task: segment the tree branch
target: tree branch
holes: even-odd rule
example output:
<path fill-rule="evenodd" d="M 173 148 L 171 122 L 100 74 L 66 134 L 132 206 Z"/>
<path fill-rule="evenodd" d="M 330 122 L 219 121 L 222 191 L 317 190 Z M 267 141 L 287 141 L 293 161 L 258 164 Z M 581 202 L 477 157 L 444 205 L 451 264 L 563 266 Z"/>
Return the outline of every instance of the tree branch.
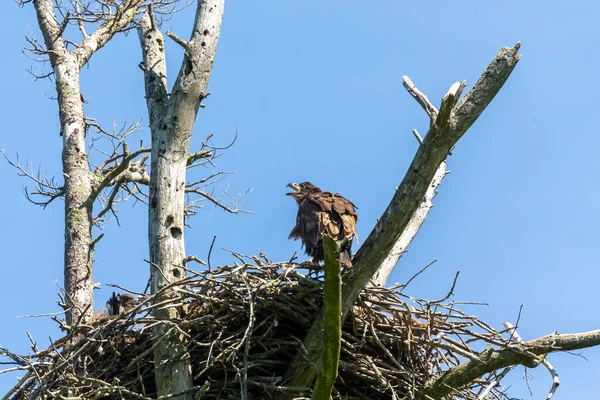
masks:
<path fill-rule="evenodd" d="M 446 169 L 446 161 L 443 161 L 436 172 L 422 202 L 417 210 L 413 215 L 407 226 L 373 277 L 372 282 L 375 285 L 384 286 L 399 260 L 406 251 L 408 247 L 418 232 L 433 207 L 433 200 L 437 193 L 437 187 L 441 184 L 444 177 L 449 173 Z"/>
<path fill-rule="evenodd" d="M 51 0 L 38 0 L 33 3 L 37 13 L 38 23 L 46 44 L 47 52 L 52 60 L 61 55 L 66 51 L 60 32 L 60 27 L 54 13 L 54 6 Z"/>
<path fill-rule="evenodd" d="M 189 167 L 193 165 L 195 161 L 199 160 L 200 159 L 210 158 L 213 156 L 213 152 L 211 151 L 206 150 L 202 150 L 200 151 L 189 155 L 187 161 L 187 166 Z"/>
<path fill-rule="evenodd" d="M 420 91 L 413 83 L 408 76 L 403 76 L 403 85 L 409 93 L 423 108 L 430 118 L 430 124 L 434 124 L 438 114 L 438 110 L 430 101 L 427 96 Z"/>
<path fill-rule="evenodd" d="M 174 85 L 169 103 L 170 109 L 169 115 L 176 119 L 182 133 L 190 136 L 201 101 L 206 97 L 206 89 L 211 72 L 222 23 L 224 8 L 224 0 L 204 0 L 198 2 L 192 35 L 187 44 L 187 49 L 178 76 Z"/>
<path fill-rule="evenodd" d="M 94 53 L 101 48 L 117 33 L 125 29 L 133 20 L 135 16 L 144 2 L 143 0 L 129 0 L 123 2 L 117 9 L 116 13 L 105 20 L 96 31 L 91 34 L 86 36 L 79 46 L 72 52 L 76 57 L 81 68 L 86 64 Z"/>
<path fill-rule="evenodd" d="M 101 181 L 97 184 L 92 192 L 90 201 L 94 201 L 97 197 L 106 187 L 114 185 L 116 181 L 123 182 L 136 182 L 149 184 L 150 178 L 143 166 L 148 156 L 143 157 L 137 162 L 133 162 L 134 159 L 141 154 L 150 152 L 150 149 L 146 148 L 142 148 L 132 153 L 129 152 L 128 144 L 123 143 L 123 153 L 118 156 L 114 161 L 119 158 L 122 158 L 122 162 L 104 174 Z"/>
<path fill-rule="evenodd" d="M 436 173 L 451 149 L 488 105 L 508 78 L 520 58 L 518 51 L 520 43 L 511 48 L 502 48 L 486 69 L 475 86 L 468 92 L 463 100 L 450 110 L 445 121 L 441 120 L 439 115 L 431 126 L 391 202 L 354 258 L 353 263 L 354 267 L 344 276 L 343 297 L 343 320 L 352 308 L 359 294 L 388 256 L 409 224 L 427 192 Z M 309 363 L 318 363 L 323 353 L 322 343 L 318 339 L 324 325 L 324 314 L 322 309 L 304 339 L 304 345 L 308 352 Z M 286 374 L 291 386 L 309 386 L 315 375 L 314 370 L 306 364 L 303 356 L 297 355 Z M 446 99 L 447 104 L 456 101 L 460 90 L 460 83 Z"/>
<path fill-rule="evenodd" d="M 417 395 L 416 400 L 437 400 L 449 395 L 452 391 L 465 385 L 485 374 L 503 368 L 518 364 L 531 367 L 539 365 L 542 361 L 542 357 L 552 352 L 577 350 L 600 345 L 600 330 L 574 334 L 552 334 L 522 344 L 518 346 L 499 349 L 488 349 L 482 352 L 479 357 L 481 361 L 469 360 L 448 371 L 438 378 L 425 384 L 423 391 Z M 530 354 L 541 357 L 533 358 Z"/>
<path fill-rule="evenodd" d="M 40 167 L 35 175 L 34 174 L 32 168 L 28 167 L 29 163 L 30 162 L 26 161 L 26 167 L 21 167 L 19 160 L 19 156 L 17 153 L 15 162 L 11 161 L 10 159 L 3 150 L 0 151 L 5 158 L 9 165 L 18 170 L 18 175 L 26 177 L 32 180 L 36 186 L 36 190 L 30 193 L 26 186 L 24 188 L 25 197 L 32 203 L 43 207 L 43 208 L 47 207 L 50 203 L 56 199 L 64 196 L 64 186 L 59 186 L 54 180 L 54 178 L 48 179 L 43 176 Z M 32 195 L 48 198 L 44 201 L 36 201 L 32 199 Z"/>

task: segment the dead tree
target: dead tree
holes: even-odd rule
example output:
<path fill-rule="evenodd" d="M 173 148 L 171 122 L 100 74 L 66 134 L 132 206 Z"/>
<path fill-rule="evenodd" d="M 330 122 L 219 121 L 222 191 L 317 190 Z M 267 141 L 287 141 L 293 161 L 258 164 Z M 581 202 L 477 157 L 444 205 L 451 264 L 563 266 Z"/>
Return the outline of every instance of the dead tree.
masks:
<path fill-rule="evenodd" d="M 58 197 L 64 197 L 65 203 L 64 294 L 63 305 L 66 311 L 66 324 L 70 326 L 86 320 L 92 315 L 94 310 L 93 291 L 93 249 L 97 241 L 92 238 L 92 228 L 102 216 L 94 215 L 94 205 L 108 187 L 118 188 L 125 183 L 146 181 L 143 165 L 134 166 L 135 159 L 147 150 L 141 149 L 131 154 L 124 144 L 96 170 L 89 165 L 87 150 L 86 135 L 95 124 L 85 117 L 80 86 L 80 71 L 97 51 L 109 42 L 114 35 L 128 29 L 143 2 L 142 0 L 108 1 L 102 6 L 87 5 L 74 1 L 69 5 L 57 4 L 52 0 L 34 0 L 33 4 L 43 38 L 43 44 L 32 37 L 28 38 L 30 45 L 29 52 L 45 61 L 49 59 L 52 71 L 42 76 L 52 77 L 56 88 L 63 146 L 62 161 L 64 184 L 59 186 L 36 176 L 38 190 L 33 193 L 43 196 L 45 200 L 37 203 L 45 206 Z M 66 36 L 66 29 L 71 26 L 79 27 L 79 40 Z M 87 33 L 85 26 L 88 22 L 99 23 L 97 29 L 91 34 Z M 114 195 L 109 197 L 110 206 L 115 199 Z M 21 5 L 27 4 L 30 0 L 22 0 Z"/>
<path fill-rule="evenodd" d="M 202 101 L 207 96 L 206 91 L 220 34 L 224 8 L 224 0 L 206 0 L 197 2 L 196 16 L 190 40 L 186 41 L 169 32 L 169 36 L 184 48 L 185 54 L 180 70 L 170 95 L 167 83 L 164 38 L 157 26 L 151 6 L 143 16 L 138 31 L 144 59 L 143 63 L 146 95 L 152 140 L 152 154 L 148 225 L 149 235 L 151 288 L 153 293 L 161 293 L 159 300 L 178 295 L 174 289 L 169 290 L 169 285 L 185 277 L 186 254 L 184 241 L 186 178 L 186 172 L 190 159 L 188 152 L 195 120 Z M 162 340 L 155 350 L 157 392 L 159 396 L 182 393 L 181 399 L 191 399 L 192 378 L 190 360 L 186 350 L 187 342 L 186 337 L 176 330 L 159 324 L 154 331 L 155 338 Z M 163 319 L 177 319 L 182 317 L 180 308 L 173 306 L 155 311 L 155 317 Z M 173 353 L 182 355 L 177 361 L 172 358 Z"/>
<path fill-rule="evenodd" d="M 214 333 L 202 320 L 185 321 L 186 296 L 204 300 L 214 288 L 201 287 L 204 280 L 215 281 L 211 271 L 195 275 L 197 291 L 186 289 L 186 263 L 199 258 L 186 255 L 184 237 L 186 217 L 194 214 L 198 205 L 185 199 L 192 193 L 232 213 L 242 211 L 236 204 L 230 208 L 202 188 L 219 176 L 219 172 L 196 182 L 188 182 L 186 170 L 214 159 L 216 150 L 206 141 L 200 150 L 190 154 L 190 142 L 196 117 L 204 99 L 220 34 L 225 0 L 198 0 L 191 37 L 187 41 L 170 32 L 165 33 L 186 51 L 173 87 L 167 85 L 164 39 L 154 10 L 173 5 L 169 0 L 147 4 L 140 0 L 113 0 L 94 2 L 39 0 L 22 0 L 20 4 L 33 3 L 45 44 L 29 37 L 30 53 L 49 60 L 53 71 L 43 76 L 55 78 L 63 144 L 63 185 L 48 180 L 9 160 L 23 174 L 33 179 L 38 187 L 32 194 L 44 197 L 44 201 L 33 201 L 45 207 L 58 197 L 65 198 L 65 290 L 66 328 L 77 328 L 93 314 L 92 252 L 102 235 L 93 240 L 92 229 L 111 215 L 117 217 L 115 205 L 131 195 L 147 204 L 152 306 L 153 318 L 142 322 L 152 327 L 152 345 L 142 351 L 120 372 L 125 375 L 150 352 L 158 398 L 190 399 L 208 392 L 210 385 L 194 386 L 188 329 Z M 405 76 L 404 85 L 427 113 L 431 124 L 424 138 L 414 131 L 420 147 L 389 205 L 353 261 L 354 267 L 340 279 L 335 256 L 330 258 L 329 296 L 335 300 L 322 306 L 300 347 L 287 337 L 272 342 L 298 351 L 286 373 L 269 386 L 257 381 L 257 385 L 286 399 L 311 390 L 315 376 L 319 375 L 316 394 L 328 399 L 337 374 L 344 320 L 359 302 L 359 296 L 371 282 L 369 303 L 379 302 L 380 289 L 428 214 L 436 189 L 446 174 L 446 158 L 505 83 L 520 58 L 518 45 L 501 49 L 475 85 L 461 98 L 466 82 L 454 83 L 442 100 L 439 110 Z M 79 72 L 95 52 L 108 43 L 115 34 L 136 28 L 142 49 L 142 64 L 151 135 L 151 147 L 131 151 L 125 138 L 137 129 L 136 123 L 118 132 L 108 132 L 84 114 Z M 413 343 L 449 350 L 467 359 L 443 371 L 437 359 L 439 373 L 418 388 L 413 385 L 411 394 L 418 399 L 441 399 L 474 382 L 480 375 L 519 364 L 533 367 L 542 364 L 552 371 L 544 356 L 551 352 L 600 345 L 599 331 L 568 335 L 552 335 L 525 342 L 512 339 L 502 342 L 500 334 L 472 316 L 464 316 L 449 306 L 445 326 L 454 334 L 461 334 L 461 325 L 448 322 L 449 318 L 464 319 L 491 332 L 490 336 L 473 336 L 497 347 L 480 351 L 456 346 L 448 339 L 431 338 L 413 339 Z M 247 326 L 239 342 L 220 351 L 220 362 L 229 362 L 243 347 L 243 365 L 234 364 L 244 398 L 249 394 L 248 370 L 254 329 L 266 329 L 262 322 L 254 325 L 261 302 L 254 304 L 255 297 L 272 300 L 274 283 L 286 284 L 296 265 L 286 262 L 283 274 L 279 264 L 255 259 L 257 267 L 251 283 L 242 272 L 252 267 L 241 258 L 243 264 L 224 269 L 216 277 L 222 279 L 221 294 L 230 298 L 235 309 L 225 310 L 230 304 L 217 302 L 226 315 L 235 315 L 235 329 L 229 337 L 240 335 L 239 322 L 245 315 L 244 305 L 249 305 Z M 101 335 L 130 334 L 140 303 L 120 329 L 112 320 L 94 330 L 90 340 L 77 351 L 68 350 L 54 358 L 60 340 L 47 351 L 36 351 L 35 357 L 22 357 L 0 348 L 1 353 L 11 358 L 29 374 L 18 383 L 55 391 L 72 372 L 70 364 L 86 349 L 88 357 L 102 356 L 100 348 L 93 349 Z M 84 375 L 78 389 L 88 390 L 95 395 L 112 393 L 135 395 L 111 376 L 101 380 Z M 85 136 L 93 132 L 110 141 L 112 148 L 99 166 L 89 165 Z M 385 295 L 397 302 L 382 315 L 361 309 L 375 320 L 381 318 L 389 328 L 388 317 L 406 306 L 409 335 L 412 315 L 428 319 L 430 312 L 421 312 L 398 300 L 390 289 Z M 364 333 L 369 328 L 384 357 L 394 360 L 399 370 L 403 368 L 379 340 L 374 323 L 364 325 Z M 291 318 L 309 325 L 313 316 L 299 303 Z M 302 296 L 318 291 L 320 283 L 296 274 L 295 279 L 308 289 Z M 501 378 L 503 373 L 477 396 L 483 398 Z M 43 369 L 54 381 L 39 379 L 38 370 Z M 261 338 L 267 336 L 277 326 L 275 318 Z M 402 334 L 404 327 L 394 326 L 393 338 Z M 377 369 L 368 353 L 361 359 Z M 65 36 L 77 28 L 79 40 Z M 99 361 L 112 366 L 115 360 L 108 357 Z M 213 351 L 211 344 L 206 361 L 206 371 Z M 330 332 L 321 340 L 324 328 L 341 331 Z M 17 385 L 5 398 L 22 390 Z M 148 155 L 151 159 L 150 172 L 146 172 Z M 90 25 L 96 30 L 88 35 Z M 364 323 L 359 317 L 353 322 Z"/>
<path fill-rule="evenodd" d="M 18 169 L 19 173 L 34 180 L 37 189 L 25 195 L 34 203 L 45 207 L 61 196 L 65 201 L 65 236 L 64 291 L 61 302 L 66 311 L 66 329 L 72 329 L 87 321 L 94 313 L 93 251 L 103 234 L 93 239 L 93 228 L 102 224 L 112 217 L 118 221 L 116 203 L 133 197 L 149 206 L 149 234 L 151 290 L 166 298 L 176 295 L 167 286 L 186 276 L 185 263 L 191 260 L 201 262 L 196 256 L 186 257 L 183 235 L 186 218 L 195 214 L 205 201 L 231 213 L 243 211 L 238 203 L 244 195 L 232 199 L 234 205 L 228 206 L 206 189 L 226 175 L 220 171 L 193 182 L 186 182 L 186 170 L 202 165 L 211 165 L 218 152 L 208 137 L 199 151 L 189 154 L 189 146 L 196 115 L 204 98 L 219 36 L 224 5 L 223 1 L 199 1 L 191 40 L 185 41 L 167 31 L 167 35 L 187 50 L 180 72 L 171 91 L 166 87 L 166 68 L 164 56 L 164 40 L 154 15 L 154 9 L 162 16 L 177 11 L 177 1 L 165 0 L 152 1 L 147 7 L 143 0 L 78 1 L 21 0 L 20 5 L 33 4 L 44 40 L 42 44 L 31 36 L 28 51 L 38 61 L 49 61 L 53 71 L 40 74 L 35 78 L 51 78 L 55 82 L 63 146 L 62 156 L 64 184 L 57 183 L 31 171 L 5 155 L 9 163 Z M 109 42 L 116 34 L 138 28 L 143 58 L 142 68 L 145 80 L 151 135 L 151 148 L 142 147 L 131 152 L 126 138 L 138 129 L 137 123 L 118 131 L 106 130 L 84 113 L 84 99 L 80 89 L 80 71 L 95 53 Z M 184 393 L 180 398 L 188 398 L 191 381 L 187 359 L 183 355 L 180 362 L 166 362 L 174 352 L 186 352 L 181 336 L 170 335 L 161 324 L 154 332 L 158 342 L 155 349 L 157 381 L 160 395 Z M 98 138 L 109 142 L 111 149 L 105 153 L 106 159 L 97 166 L 90 165 L 87 152 L 90 136 L 97 135 L 91 142 L 93 149 Z M 181 316 L 178 307 L 164 308 L 157 308 L 155 318 L 173 319 Z M 151 173 L 147 171 L 149 154 L 151 158 Z M 96 30 L 92 33 L 87 33 L 91 26 Z"/>

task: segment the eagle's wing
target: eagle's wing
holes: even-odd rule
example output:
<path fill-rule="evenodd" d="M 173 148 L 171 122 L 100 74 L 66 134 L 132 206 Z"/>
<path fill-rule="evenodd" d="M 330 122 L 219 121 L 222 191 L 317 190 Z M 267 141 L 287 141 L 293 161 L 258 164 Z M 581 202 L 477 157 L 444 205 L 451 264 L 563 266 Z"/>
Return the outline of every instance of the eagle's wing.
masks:
<path fill-rule="evenodd" d="M 310 211 L 316 216 L 316 221 L 318 224 L 318 235 L 326 233 L 336 240 L 340 240 L 346 236 L 349 240 L 356 236 L 356 222 L 358 217 L 354 210 L 355 206 L 349 201 L 337 194 L 333 194 L 329 192 L 320 192 L 307 197 L 300 208 L 306 208 L 310 207 Z M 308 213 L 306 211 L 299 211 L 299 215 Z M 314 222 L 314 218 L 311 218 L 311 222 Z"/>
<path fill-rule="evenodd" d="M 333 197 L 334 199 L 333 203 L 333 207 L 334 211 L 338 214 L 341 220 L 342 226 L 343 236 L 351 240 L 354 236 L 358 244 L 358 239 L 356 225 L 358 217 L 355 211 L 355 205 L 351 202 L 340 195 L 336 193 Z"/>
<path fill-rule="evenodd" d="M 321 208 L 319 204 L 309 199 L 307 199 L 300 205 L 297 218 L 302 230 L 302 236 L 305 242 L 309 245 L 315 247 L 320 245 L 322 232 L 321 231 L 319 216 L 321 213 Z"/>
<path fill-rule="evenodd" d="M 301 239 L 306 246 L 313 247 L 318 246 L 320 241 L 320 226 L 319 215 L 322 211 L 318 202 L 314 201 L 314 199 L 307 199 L 299 205 L 296 221 L 296 225 L 292 230 L 288 238 Z"/>

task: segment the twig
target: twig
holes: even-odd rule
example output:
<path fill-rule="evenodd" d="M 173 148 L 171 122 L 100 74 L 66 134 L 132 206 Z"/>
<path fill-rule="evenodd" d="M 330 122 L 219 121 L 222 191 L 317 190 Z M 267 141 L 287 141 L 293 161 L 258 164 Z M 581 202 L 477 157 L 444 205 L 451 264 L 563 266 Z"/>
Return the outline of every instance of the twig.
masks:
<path fill-rule="evenodd" d="M 216 240 L 216 234 L 215 234 L 212 239 L 208 254 L 207 258 L 208 270 L 211 271 L 212 271 L 211 262 L 211 257 L 214 244 Z"/>
<path fill-rule="evenodd" d="M 426 95 L 423 94 L 413 83 L 408 76 L 403 76 L 403 85 L 409 93 L 421 106 L 429 116 L 432 125 L 434 124 L 437 117 L 438 111 L 434 105 L 430 102 Z"/>

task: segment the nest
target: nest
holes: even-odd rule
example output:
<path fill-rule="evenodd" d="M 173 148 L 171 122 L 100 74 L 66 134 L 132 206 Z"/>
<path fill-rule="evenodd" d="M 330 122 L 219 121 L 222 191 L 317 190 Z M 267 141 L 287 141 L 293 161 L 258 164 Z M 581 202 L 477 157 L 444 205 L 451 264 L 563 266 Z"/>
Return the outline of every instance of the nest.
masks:
<path fill-rule="evenodd" d="M 25 374 L 4 398 L 9 399 L 77 398 L 82 399 L 156 399 L 152 330 L 161 324 L 168 329 L 168 335 L 185 335 L 188 345 L 187 352 L 191 358 L 195 398 L 210 399 L 269 399 L 283 395 L 296 398 L 310 398 L 311 389 L 287 386 L 284 377 L 293 357 L 303 351 L 302 340 L 323 303 L 322 278 L 302 275 L 302 265 L 291 263 L 272 263 L 254 257 L 251 262 L 195 273 L 176 285 L 180 298 L 154 303 L 152 297 L 130 312 L 95 324 L 76 327 L 64 338 L 42 351 L 34 347 L 34 353 L 24 357 L 3 351 Z M 421 390 L 424 384 L 476 354 L 477 343 L 506 344 L 499 332 L 472 316 L 457 310 L 455 302 L 445 303 L 450 294 L 441 300 L 427 301 L 413 298 L 403 293 L 406 284 L 390 288 L 373 287 L 365 288 L 343 327 L 339 374 L 333 392 L 333 399 L 386 399 L 411 398 Z M 494 378 L 490 376 L 454 392 L 453 398 L 476 399 Z M 182 320 L 156 320 L 150 315 L 153 307 L 183 307 L 186 317 Z M 487 398 L 500 398 L 502 393 L 488 388 Z"/>

